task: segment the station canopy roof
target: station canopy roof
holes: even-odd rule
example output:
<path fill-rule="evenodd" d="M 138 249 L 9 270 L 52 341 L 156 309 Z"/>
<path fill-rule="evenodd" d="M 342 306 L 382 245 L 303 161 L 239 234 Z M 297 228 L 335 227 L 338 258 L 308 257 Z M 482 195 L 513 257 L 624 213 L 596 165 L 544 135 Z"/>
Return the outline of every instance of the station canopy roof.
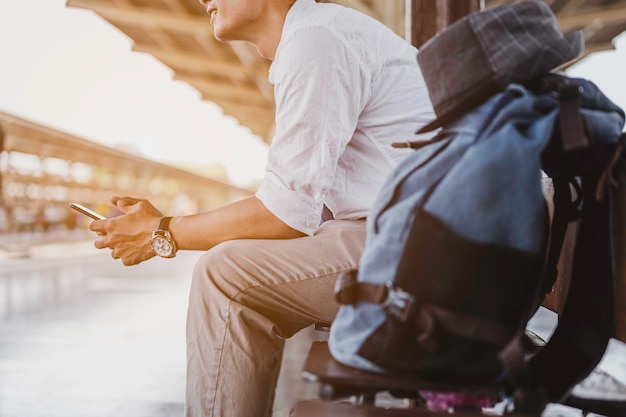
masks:
<path fill-rule="evenodd" d="M 175 79 L 186 82 L 198 90 L 204 99 L 220 106 L 225 114 L 233 117 L 268 143 L 271 139 L 274 127 L 274 111 L 273 88 L 267 80 L 270 61 L 261 57 L 254 47 L 244 42 L 231 42 L 225 43 L 215 40 L 206 12 L 199 2 L 190 0 L 67 0 L 67 6 L 91 10 L 116 27 L 132 40 L 134 51 L 150 54 L 173 70 Z M 583 57 L 593 52 L 613 49 L 613 39 L 626 30 L 626 0 L 546 0 L 557 16 L 561 30 L 565 33 L 582 28 L 585 37 L 586 48 Z M 357 9 L 381 21 L 401 36 L 406 37 L 405 0 L 320 0 L 340 4 Z M 515 1 L 511 0 L 484 0 L 485 7 L 489 8 Z M 442 0 L 432 0 L 433 4 Z"/>

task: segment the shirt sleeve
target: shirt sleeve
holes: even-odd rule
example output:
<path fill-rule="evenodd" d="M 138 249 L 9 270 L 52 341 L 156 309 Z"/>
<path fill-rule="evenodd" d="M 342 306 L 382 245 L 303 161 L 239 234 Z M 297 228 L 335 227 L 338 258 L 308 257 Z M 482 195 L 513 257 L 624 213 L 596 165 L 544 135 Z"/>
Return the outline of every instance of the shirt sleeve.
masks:
<path fill-rule="evenodd" d="M 281 43 L 273 69 L 274 73 L 276 106 L 276 133 L 269 150 L 265 177 L 256 195 L 270 211 L 291 227 L 306 234 L 313 234 L 319 226 L 324 202 L 334 177 L 338 162 L 357 126 L 359 115 L 369 95 L 370 81 L 357 56 L 329 29 L 322 27 L 303 27 Z"/>

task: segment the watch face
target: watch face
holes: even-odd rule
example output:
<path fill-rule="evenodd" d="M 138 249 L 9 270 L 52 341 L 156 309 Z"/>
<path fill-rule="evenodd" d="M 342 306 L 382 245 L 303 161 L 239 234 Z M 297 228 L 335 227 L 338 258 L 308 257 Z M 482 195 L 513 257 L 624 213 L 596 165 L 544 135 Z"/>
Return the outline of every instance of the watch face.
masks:
<path fill-rule="evenodd" d="M 171 243 L 165 238 L 161 236 L 155 236 L 152 242 L 152 246 L 156 254 L 162 257 L 167 257 L 172 255 L 173 249 Z"/>

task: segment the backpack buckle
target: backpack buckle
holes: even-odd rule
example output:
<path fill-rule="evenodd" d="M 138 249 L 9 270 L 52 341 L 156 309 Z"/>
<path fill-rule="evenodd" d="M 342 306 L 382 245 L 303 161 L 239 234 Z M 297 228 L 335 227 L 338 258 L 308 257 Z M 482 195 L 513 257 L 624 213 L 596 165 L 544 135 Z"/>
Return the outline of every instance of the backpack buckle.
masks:
<path fill-rule="evenodd" d="M 359 301 L 357 298 L 357 288 L 358 284 L 357 279 L 357 270 L 349 270 L 340 274 L 335 284 L 334 292 L 335 300 L 341 305 L 345 305 L 354 304 Z"/>
<path fill-rule="evenodd" d="M 401 320 L 403 322 L 407 321 L 415 303 L 415 297 L 411 294 L 399 288 L 395 287 L 391 281 L 388 281 L 384 284 L 387 290 L 387 295 L 381 304 L 382 309 Z"/>

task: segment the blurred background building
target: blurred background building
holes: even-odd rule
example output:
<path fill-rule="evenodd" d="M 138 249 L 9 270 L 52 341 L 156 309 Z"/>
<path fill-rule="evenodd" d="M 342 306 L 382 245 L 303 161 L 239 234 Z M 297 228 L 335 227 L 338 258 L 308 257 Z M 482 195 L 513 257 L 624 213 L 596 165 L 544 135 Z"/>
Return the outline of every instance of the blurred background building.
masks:
<path fill-rule="evenodd" d="M 78 223 L 82 228 L 89 219 L 69 208 L 68 202 L 78 202 L 93 208 L 108 217 L 116 215 L 113 205 L 107 204 L 111 196 L 133 196 L 150 199 L 165 212 L 174 215 L 190 214 L 211 209 L 252 194 L 252 191 L 168 165 L 150 160 L 56 130 L 4 113 L 0 113 L 0 130 L 2 134 L 2 144 L 0 156 L 0 233 L 7 234 L 26 232 L 48 232 L 74 229 Z"/>

